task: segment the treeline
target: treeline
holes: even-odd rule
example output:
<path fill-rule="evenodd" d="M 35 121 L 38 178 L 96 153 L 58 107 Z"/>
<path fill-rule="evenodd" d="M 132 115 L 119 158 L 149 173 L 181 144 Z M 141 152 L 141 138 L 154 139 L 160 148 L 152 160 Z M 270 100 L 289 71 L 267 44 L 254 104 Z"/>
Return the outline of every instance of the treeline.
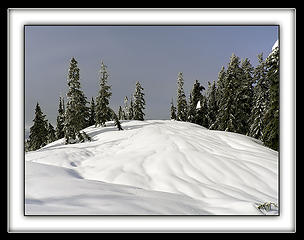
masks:
<path fill-rule="evenodd" d="M 130 105 L 128 105 L 127 96 L 125 99 L 125 105 L 123 109 L 120 105 L 117 115 L 109 106 L 111 94 L 111 87 L 108 83 L 109 74 L 108 73 L 107 67 L 103 62 L 101 63 L 99 83 L 99 92 L 95 99 L 92 97 L 90 104 L 81 88 L 79 73 L 78 63 L 73 57 L 70 62 L 68 73 L 68 83 L 67 102 L 65 106 L 63 97 L 59 96 L 59 103 L 56 129 L 49 123 L 42 111 L 38 101 L 35 110 L 35 117 L 33 121 L 33 125 L 30 129 L 30 134 L 25 143 L 25 151 L 31 151 L 36 150 L 58 139 L 64 138 L 66 144 L 79 142 L 90 141 L 90 137 L 82 130 L 89 126 L 95 125 L 95 127 L 101 126 L 104 127 L 107 121 L 113 121 L 119 130 L 123 130 L 119 120 L 123 120 L 127 119 L 132 120 L 144 120 L 144 116 L 145 102 L 143 90 L 144 90 L 139 82 L 136 82 L 135 90 L 131 100 Z"/>
<path fill-rule="evenodd" d="M 248 59 L 241 60 L 233 53 L 226 69 L 223 66 L 218 75 L 218 79 L 212 83 L 208 82 L 208 87 L 206 93 L 204 88 L 196 79 L 187 101 L 183 86 L 184 82 L 183 72 L 179 73 L 177 79 L 177 93 L 175 106 L 172 98 L 171 105 L 171 118 L 180 121 L 185 121 L 198 124 L 209 129 L 226 131 L 239 133 L 253 137 L 262 141 L 264 145 L 275 150 L 279 150 L 279 50 L 277 46 L 272 52 L 264 61 L 263 54 L 258 54 L 258 65 L 254 68 Z"/>

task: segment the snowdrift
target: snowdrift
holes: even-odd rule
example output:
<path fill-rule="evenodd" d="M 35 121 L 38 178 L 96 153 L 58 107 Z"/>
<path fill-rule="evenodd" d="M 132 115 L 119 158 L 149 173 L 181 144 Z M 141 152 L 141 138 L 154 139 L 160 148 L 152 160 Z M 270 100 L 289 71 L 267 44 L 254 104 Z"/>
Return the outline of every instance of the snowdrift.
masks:
<path fill-rule="evenodd" d="M 278 208 L 273 208 L 267 211 L 258 210 L 257 206 L 267 202 L 272 202 L 278 204 L 278 152 L 265 147 L 258 140 L 239 134 L 219 131 L 209 130 L 195 124 L 166 120 L 149 120 L 145 121 L 122 121 L 123 131 L 118 131 L 112 122 L 108 122 L 106 127 L 88 127 L 84 131 L 92 138 L 92 142 L 65 145 L 63 139 L 58 140 L 37 151 L 25 153 L 25 214 L 64 214 L 133 215 L 152 214 L 163 215 L 241 215 L 278 214 Z"/>

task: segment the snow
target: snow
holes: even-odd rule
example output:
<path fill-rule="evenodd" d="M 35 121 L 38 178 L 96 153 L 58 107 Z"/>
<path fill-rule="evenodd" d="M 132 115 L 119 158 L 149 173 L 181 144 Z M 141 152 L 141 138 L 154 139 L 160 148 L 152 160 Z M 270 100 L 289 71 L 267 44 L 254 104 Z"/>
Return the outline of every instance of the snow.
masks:
<path fill-rule="evenodd" d="M 278 41 L 280 40 L 276 40 L 276 41 L 273 46 L 272 49 L 273 52 L 275 48 L 278 47 L 279 42 Z"/>
<path fill-rule="evenodd" d="M 63 139 L 58 140 L 36 151 L 26 153 L 25 158 L 25 198 L 27 215 L 47 214 L 88 215 L 94 214 L 101 215 L 154 215 L 244 215 L 277 214 L 279 210 L 261 211 L 256 207 L 269 201 L 278 204 L 278 152 L 265 147 L 257 140 L 243 135 L 228 132 L 209 130 L 195 124 L 177 121 L 163 120 L 155 120 L 137 121 L 122 121 L 123 131 L 118 131 L 112 122 L 107 122 L 107 127 L 88 127 L 84 131 L 92 138 L 92 142 L 65 145 Z"/>
<path fill-rule="evenodd" d="M 196 109 L 200 109 L 201 107 L 200 101 L 198 101 L 197 104 Z"/>

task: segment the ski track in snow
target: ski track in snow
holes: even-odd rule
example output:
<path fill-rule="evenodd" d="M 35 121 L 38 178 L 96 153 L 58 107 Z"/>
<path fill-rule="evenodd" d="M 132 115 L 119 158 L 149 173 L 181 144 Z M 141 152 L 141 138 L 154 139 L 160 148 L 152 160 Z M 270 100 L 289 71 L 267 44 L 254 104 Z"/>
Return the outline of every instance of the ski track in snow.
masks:
<path fill-rule="evenodd" d="M 93 138 L 91 142 L 76 144 L 65 145 L 63 139 L 58 140 L 37 151 L 26 153 L 26 163 L 35 168 L 35 163 L 39 163 L 49 167 L 51 165 L 71 170 L 76 175 L 70 174 L 74 182 L 76 177 L 78 182 L 97 182 L 103 185 L 111 184 L 112 188 L 118 191 L 119 199 L 128 202 L 125 209 L 121 206 L 112 211 L 107 209 L 112 205 L 107 204 L 108 208 L 97 207 L 100 214 L 117 214 L 127 212 L 135 214 L 178 214 L 180 210 L 184 214 L 229 214 L 251 215 L 262 214 L 256 208 L 255 204 L 269 201 L 278 203 L 278 153 L 259 144 L 257 140 L 236 133 L 208 130 L 195 124 L 166 120 L 147 120 L 145 121 L 122 121 L 123 131 L 118 131 L 112 122 L 107 123 L 108 127 L 89 127 L 84 130 Z M 134 204 L 138 199 L 129 207 L 130 201 L 125 199 L 119 191 L 121 187 L 137 189 L 137 193 L 146 191 L 155 196 L 166 193 L 178 202 L 176 209 L 158 206 L 160 209 L 151 208 L 148 201 L 145 205 L 141 199 L 141 204 Z M 26 202 L 28 213 L 35 213 L 43 211 L 51 212 L 58 211 L 53 206 L 43 207 L 42 201 L 51 204 L 53 200 L 58 204 L 57 208 L 64 212 L 64 208 L 60 204 L 64 206 L 71 201 L 59 196 L 51 200 L 31 198 L 35 184 L 26 174 Z M 195 203 L 190 212 L 184 209 L 190 207 L 179 201 L 181 197 L 189 199 Z M 104 201 L 105 197 L 102 192 L 95 195 L 93 203 L 98 196 L 99 201 Z M 80 209 L 75 210 L 75 206 L 70 209 L 80 213 L 85 212 L 85 201 Z M 77 202 L 79 198 L 86 198 L 85 191 L 72 199 Z M 94 208 L 87 203 L 88 213 L 93 212 Z M 68 214 L 72 211 L 67 208 Z M 58 183 L 59 188 L 62 183 Z M 136 198 L 136 194 L 131 197 Z"/>

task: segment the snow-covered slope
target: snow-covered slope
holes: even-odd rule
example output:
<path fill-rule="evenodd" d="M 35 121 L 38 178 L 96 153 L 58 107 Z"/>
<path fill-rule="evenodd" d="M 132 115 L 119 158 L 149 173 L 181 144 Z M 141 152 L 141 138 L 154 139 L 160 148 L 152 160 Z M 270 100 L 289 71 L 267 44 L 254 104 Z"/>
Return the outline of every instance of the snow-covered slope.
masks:
<path fill-rule="evenodd" d="M 123 131 L 118 131 L 111 121 L 107 127 L 90 127 L 84 130 L 92 137 L 93 141 L 84 143 L 65 145 L 63 139 L 54 142 L 37 151 L 26 153 L 26 174 L 25 178 L 26 188 L 26 214 L 181 214 L 209 214 L 226 215 L 243 214 L 250 215 L 263 213 L 256 208 L 257 204 L 268 202 L 278 203 L 278 153 L 261 145 L 257 140 L 243 135 L 226 132 L 209 130 L 197 125 L 189 123 L 165 120 L 151 120 L 147 121 L 122 121 Z M 277 211 L 269 211 L 268 214 L 277 214 Z"/>

